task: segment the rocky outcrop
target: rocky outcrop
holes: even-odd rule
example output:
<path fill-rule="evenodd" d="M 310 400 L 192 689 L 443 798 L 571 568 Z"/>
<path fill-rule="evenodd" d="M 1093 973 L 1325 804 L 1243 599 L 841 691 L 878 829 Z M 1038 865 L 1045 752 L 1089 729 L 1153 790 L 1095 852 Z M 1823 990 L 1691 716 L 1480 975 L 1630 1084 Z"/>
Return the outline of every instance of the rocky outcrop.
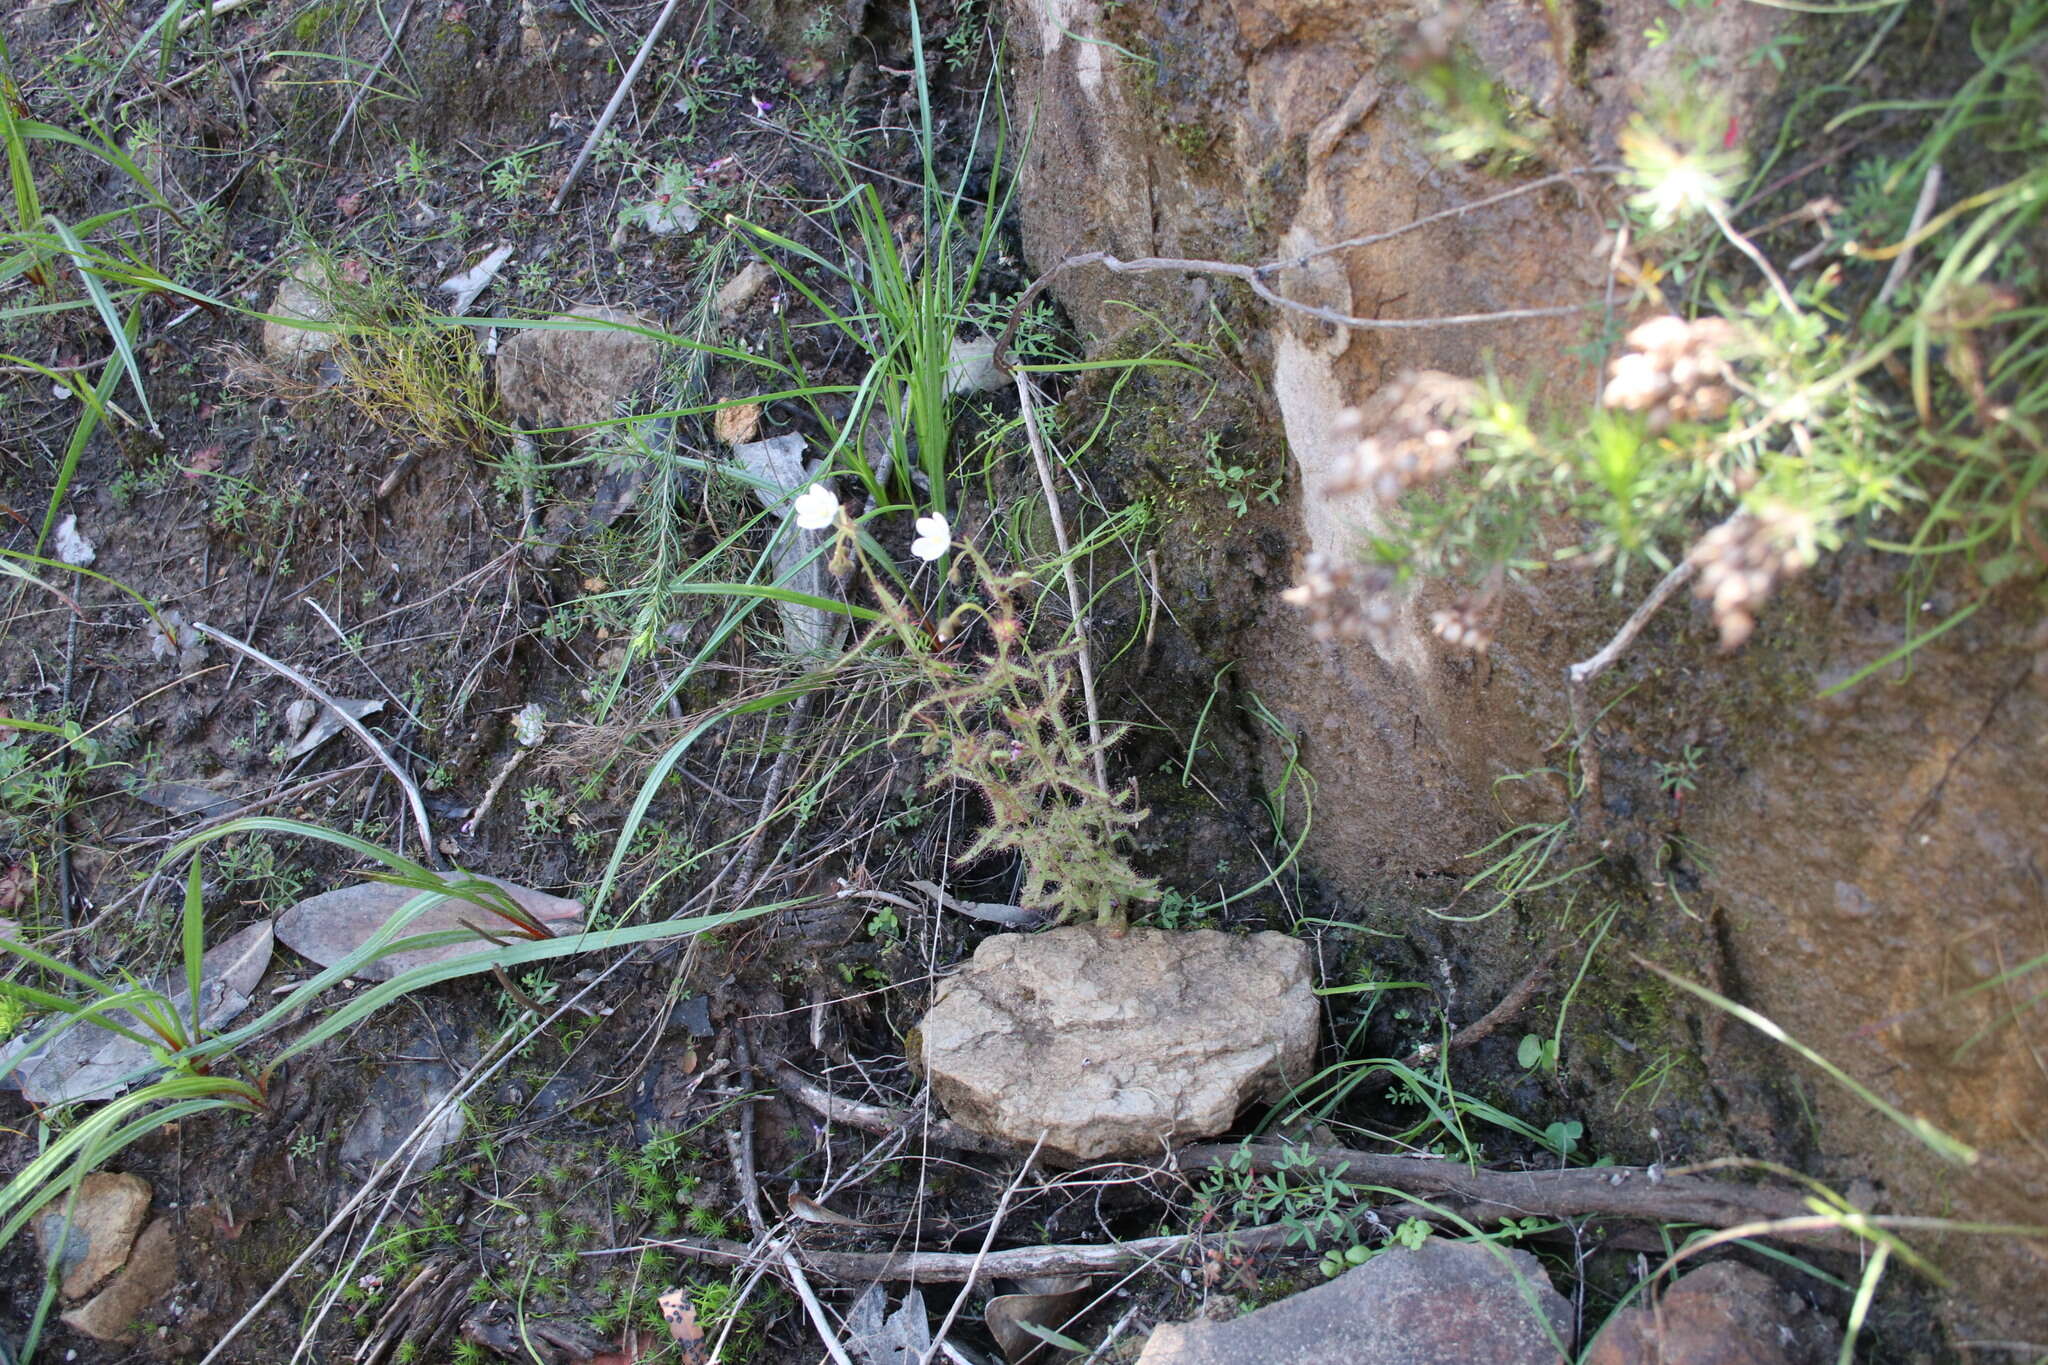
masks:
<path fill-rule="evenodd" d="M 1782 594 L 1745 649 L 1723 656 L 1700 606 L 1675 602 L 1601 685 L 1604 807 L 1577 812 L 1600 856 L 1637 869 L 1642 921 L 1689 947 L 1691 974 L 1717 980 L 1906 1112 L 1923 1115 L 1979 1149 L 1973 1168 L 1942 1164 L 1848 1092 L 1770 1052 L 1741 1053 L 1747 1031 L 1710 1010 L 1669 1009 L 1629 1046 L 1705 1058 L 1728 1123 L 1794 1161 L 1812 1154 L 1768 1106 L 1814 1112 L 1830 1181 L 1875 1176 L 1897 1208 L 2003 1221 L 2048 1199 L 2048 1165 L 2031 1116 L 2048 1110 L 2048 1086 L 2003 973 L 2040 955 L 2041 852 L 2048 842 L 2048 695 L 2035 613 L 1986 609 L 1900 666 L 1830 699 L 1817 694 L 1905 643 L 1897 565 L 1845 553 Z M 1440 11 L 1339 0 L 1012 0 L 1015 97 L 1036 122 L 1018 202 L 1035 273 L 1083 252 L 1255 262 L 1299 261 L 1313 247 L 1374 238 L 1271 273 L 1277 293 L 1345 314 L 1401 323 L 1599 299 L 1614 190 L 1595 176 L 1465 210 L 1530 180 L 1440 158 L 1409 60 L 1442 40 Z M 1473 931 L 1432 924 L 1418 909 L 1426 895 L 1440 909 L 1476 867 L 1462 857 L 1516 823 L 1560 821 L 1572 813 L 1554 742 L 1570 723 L 1564 669 L 1604 644 L 1645 589 L 1559 571 L 1504 586 L 1498 635 L 1483 661 L 1448 648 L 1427 630 L 1446 590 L 1426 584 L 1404 601 L 1382 644 L 1318 644 L 1277 596 L 1313 551 L 1342 556 L 1370 516 L 1367 506 L 1318 495 L 1341 448 L 1334 417 L 1406 369 L 1500 375 L 1552 402 L 1583 401 L 1600 377 L 1574 355 L 1578 318 L 1344 330 L 1244 298 L 1241 285 L 1188 273 L 1119 274 L 1077 266 L 1053 290 L 1100 346 L 1139 316 L 1126 298 L 1188 328 L 1216 301 L 1248 332 L 1293 469 L 1291 507 L 1217 545 L 1162 549 L 1161 592 L 1179 605 L 1236 590 L 1191 647 L 1259 697 L 1299 740 L 1298 759 L 1320 786 L 1305 858 L 1334 882 L 1370 893 L 1396 879 L 1419 906 L 1410 926 L 1420 953 Z M 1763 6 L 1721 6 L 1687 24 L 1686 43 L 1653 46 L 1644 36 L 1668 6 L 1623 0 L 1603 6 L 1469 5 L 1459 41 L 1490 82 L 1597 164 L 1645 91 L 1684 83 L 1728 98 L 1728 141 L 1770 137 L 1770 67 L 1753 56 L 1786 15 Z M 1943 1251 L 1976 1304 L 1956 1317 L 1997 1335 L 2045 1264 L 2022 1244 L 1977 1238 Z M 1688 907 L 1714 907 L 1697 923 L 1661 890 L 1672 833 L 1703 852 L 1687 876 Z M 1490 1001 L 1518 968 L 1512 953 L 1445 952 L 1471 968 L 1471 996 Z M 1658 769 L 1691 750 L 1700 763 L 1679 818 Z M 1922 630 L 1963 605 L 1940 590 L 1915 605 Z M 1292 757 L 1273 751 L 1269 787 Z"/>
<path fill-rule="evenodd" d="M 1030 1149 L 1044 1134 L 1042 1156 L 1060 1163 L 1158 1156 L 1178 1144 L 1221 1132 L 1254 1099 L 1277 1099 L 1310 1072 L 1319 1027 L 1305 943 L 1272 931 L 1241 938 L 1212 931 L 1182 932 L 1073 926 L 1030 935 L 998 935 L 982 942 L 969 966 L 942 983 L 920 1028 L 919 1059 L 945 1112 L 966 1128 Z"/>

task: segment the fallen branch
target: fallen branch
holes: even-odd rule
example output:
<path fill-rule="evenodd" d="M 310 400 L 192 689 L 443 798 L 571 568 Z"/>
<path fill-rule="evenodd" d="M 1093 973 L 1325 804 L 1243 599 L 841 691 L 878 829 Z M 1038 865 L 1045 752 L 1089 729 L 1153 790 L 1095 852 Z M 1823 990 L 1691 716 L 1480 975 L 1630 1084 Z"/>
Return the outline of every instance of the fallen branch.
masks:
<path fill-rule="evenodd" d="M 773 1079 L 784 1093 L 830 1121 L 884 1137 L 917 1126 L 923 1116 L 916 1112 L 865 1104 L 831 1094 L 785 1063 L 777 1061 L 767 1067 Z M 987 1155 L 1015 1155 L 1013 1149 L 1005 1143 L 976 1134 L 948 1120 L 934 1117 L 923 1129 L 927 1140 L 940 1146 Z"/>
<path fill-rule="evenodd" d="M 1182 1253 L 1200 1253 L 1212 1248 L 1233 1250 L 1276 1250 L 1286 1245 L 1290 1229 L 1282 1223 L 1230 1233 L 1168 1236 L 1097 1245 L 1042 1245 L 974 1253 L 936 1252 L 869 1253 L 800 1249 L 801 1258 L 812 1272 L 847 1284 L 879 1280 L 961 1284 L 977 1279 L 1094 1274 L 1120 1271 Z M 717 1239 L 649 1239 L 642 1246 L 667 1250 L 685 1259 L 742 1262 L 754 1254 L 747 1244 Z M 585 1256 L 638 1253 L 642 1245 L 610 1251 L 584 1252 Z"/>
<path fill-rule="evenodd" d="M 1220 1170 L 1249 1153 L 1253 1170 L 1270 1170 L 1291 1153 L 1297 1163 L 1303 1154 L 1328 1171 L 1343 1165 L 1341 1179 L 1352 1185 L 1374 1185 L 1419 1198 L 1458 1200 L 1457 1212 L 1476 1222 L 1535 1216 L 1555 1218 L 1614 1217 L 1661 1223 L 1676 1222 L 1723 1228 L 1763 1220 L 1801 1218 L 1811 1213 L 1802 1196 L 1790 1190 L 1740 1184 L 1658 1167 L 1594 1167 L 1514 1171 L 1471 1168 L 1452 1162 L 1366 1152 L 1347 1148 L 1252 1143 L 1203 1145 L 1184 1150 L 1175 1158 L 1181 1170 Z"/>

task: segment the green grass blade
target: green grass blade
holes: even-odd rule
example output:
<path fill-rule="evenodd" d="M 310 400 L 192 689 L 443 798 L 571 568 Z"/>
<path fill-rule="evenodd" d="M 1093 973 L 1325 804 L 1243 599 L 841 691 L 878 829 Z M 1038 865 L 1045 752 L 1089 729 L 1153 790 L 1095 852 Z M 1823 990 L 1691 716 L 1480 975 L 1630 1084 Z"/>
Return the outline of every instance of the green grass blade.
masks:
<path fill-rule="evenodd" d="M 141 379 L 141 371 L 132 344 L 132 335 L 139 322 L 139 311 L 124 320 L 96 274 L 96 263 L 83 244 L 67 225 L 53 216 L 46 215 L 45 220 L 63 243 L 79 274 L 80 280 L 109 334 L 116 352 L 124 364 L 145 419 L 153 431 L 157 424 Z"/>

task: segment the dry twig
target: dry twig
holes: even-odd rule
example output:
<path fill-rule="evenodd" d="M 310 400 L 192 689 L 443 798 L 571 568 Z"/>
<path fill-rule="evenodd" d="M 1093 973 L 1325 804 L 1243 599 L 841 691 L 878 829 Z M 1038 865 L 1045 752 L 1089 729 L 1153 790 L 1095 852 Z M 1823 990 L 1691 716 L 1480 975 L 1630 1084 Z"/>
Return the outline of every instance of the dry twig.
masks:
<path fill-rule="evenodd" d="M 1028 441 L 1034 459 L 1061 558 L 1068 601 L 1078 641 L 1078 663 L 1097 785 L 1105 794 L 1109 791 L 1087 624 L 1075 566 L 1072 559 L 1062 509 L 1039 428 L 1028 375 L 1016 371 L 1014 378 Z"/>
<path fill-rule="evenodd" d="M 192 629 L 288 679 L 328 708 L 345 728 L 349 729 L 393 777 L 407 797 L 421 843 L 423 860 L 439 866 L 443 860 L 434 842 L 421 792 L 408 773 L 375 738 L 364 725 L 323 688 L 302 672 L 231 636 L 206 624 L 193 622 Z"/>

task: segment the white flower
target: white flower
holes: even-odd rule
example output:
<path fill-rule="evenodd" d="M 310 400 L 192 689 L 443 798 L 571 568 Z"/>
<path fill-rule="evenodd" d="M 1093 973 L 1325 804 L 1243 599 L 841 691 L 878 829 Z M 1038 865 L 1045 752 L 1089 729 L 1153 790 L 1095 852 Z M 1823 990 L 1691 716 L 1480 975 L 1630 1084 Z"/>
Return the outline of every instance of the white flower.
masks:
<path fill-rule="evenodd" d="M 936 561 L 946 553 L 950 545 L 950 526 L 944 515 L 934 515 L 918 518 L 915 524 L 917 535 L 910 548 L 913 555 L 925 561 Z"/>
<path fill-rule="evenodd" d="M 813 531 L 828 529 L 834 524 L 841 510 L 840 502 L 827 486 L 817 482 L 796 498 L 793 506 L 796 523 L 801 529 Z"/>

